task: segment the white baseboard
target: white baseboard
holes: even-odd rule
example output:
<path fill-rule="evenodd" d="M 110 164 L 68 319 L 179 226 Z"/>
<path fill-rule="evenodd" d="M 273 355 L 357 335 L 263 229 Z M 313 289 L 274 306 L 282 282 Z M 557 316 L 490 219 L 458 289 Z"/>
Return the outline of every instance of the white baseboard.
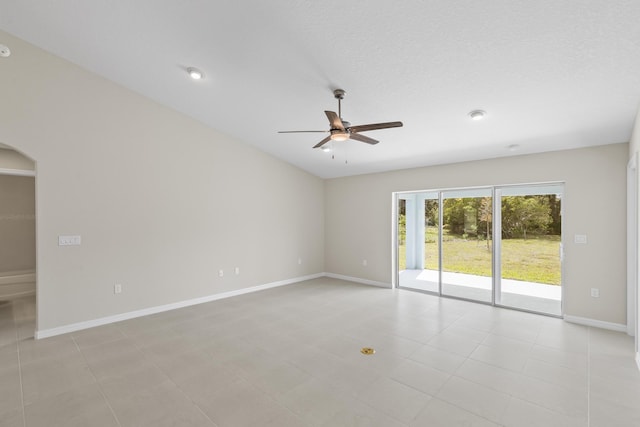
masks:
<path fill-rule="evenodd" d="M 587 326 L 600 328 L 620 332 L 627 332 L 627 326 L 623 324 L 614 323 L 587 318 L 576 316 L 568 315 L 564 315 L 564 320 L 569 322 L 583 325 Z"/>
<path fill-rule="evenodd" d="M 390 289 L 393 284 L 332 273 L 318 273 L 310 275 L 278 281 L 256 286 L 207 296 L 139 310 L 71 324 L 53 328 L 35 331 L 35 338 L 40 339 L 91 328 L 135 318 L 209 302 L 292 284 L 322 277 L 326 277 Z M 627 325 L 569 315 L 565 315 L 563 320 L 573 323 L 621 332 L 627 332 Z M 635 359 L 640 370 L 640 353 L 636 353 Z"/>
<path fill-rule="evenodd" d="M 348 276 L 331 273 L 324 273 L 324 276 L 332 278 L 364 284 L 369 285 L 385 288 L 392 288 L 392 284 L 388 283 L 375 281 L 371 280 Z"/>
<path fill-rule="evenodd" d="M 6 289 L 0 289 L 0 300 L 12 300 L 33 295 L 36 295 L 35 284 L 30 284 L 20 284 L 20 286 L 17 286 Z"/>
<path fill-rule="evenodd" d="M 27 270 L 25 271 L 14 271 L 10 272 L 0 273 L 0 285 L 6 285 L 22 283 L 35 283 L 36 279 L 35 271 L 31 270 Z"/>
<path fill-rule="evenodd" d="M 227 298 L 292 284 L 321 277 L 323 277 L 325 273 L 319 273 L 311 275 L 278 281 L 256 286 L 207 296 L 149 308 L 134 311 L 81 322 L 71 324 L 49 329 L 39 330 L 35 331 L 35 338 L 40 339 L 91 328 L 117 322 L 167 311 Z"/>
<path fill-rule="evenodd" d="M 27 270 L 23 271 L 16 271 L 0 273 L 0 300 L 9 300 L 35 294 L 36 290 L 36 286 L 35 284 L 36 278 L 35 271 L 31 270 Z"/>

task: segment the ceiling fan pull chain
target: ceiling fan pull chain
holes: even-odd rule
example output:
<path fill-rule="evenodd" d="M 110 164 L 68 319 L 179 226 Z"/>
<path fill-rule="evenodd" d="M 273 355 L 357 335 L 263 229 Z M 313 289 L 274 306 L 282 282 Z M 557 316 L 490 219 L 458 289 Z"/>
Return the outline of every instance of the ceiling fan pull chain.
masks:
<path fill-rule="evenodd" d="M 348 163 L 348 145 L 346 140 L 345 142 L 345 146 L 344 144 L 345 150 L 345 165 L 349 164 Z"/>

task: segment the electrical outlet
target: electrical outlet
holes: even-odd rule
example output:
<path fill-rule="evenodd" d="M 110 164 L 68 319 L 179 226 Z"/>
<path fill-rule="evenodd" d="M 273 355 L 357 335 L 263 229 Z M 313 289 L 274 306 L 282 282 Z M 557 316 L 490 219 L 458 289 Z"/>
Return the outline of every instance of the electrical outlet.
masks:
<path fill-rule="evenodd" d="M 362 262 L 362 263 L 363 266 L 367 266 L 368 264 L 367 260 L 365 258 Z"/>
<path fill-rule="evenodd" d="M 122 285 L 120 284 L 115 284 L 114 287 L 114 294 L 120 294 L 122 291 Z"/>
<path fill-rule="evenodd" d="M 224 277 L 224 272 L 221 268 L 218 273 L 219 278 L 220 277 Z"/>
<path fill-rule="evenodd" d="M 298 261 L 298 265 L 301 265 L 302 264 L 302 260 L 299 256 Z"/>
<path fill-rule="evenodd" d="M 591 288 L 591 297 L 597 298 L 600 297 L 599 289 L 597 288 Z"/>
<path fill-rule="evenodd" d="M 235 274 L 238 275 L 240 274 L 240 269 L 239 267 L 235 267 Z"/>

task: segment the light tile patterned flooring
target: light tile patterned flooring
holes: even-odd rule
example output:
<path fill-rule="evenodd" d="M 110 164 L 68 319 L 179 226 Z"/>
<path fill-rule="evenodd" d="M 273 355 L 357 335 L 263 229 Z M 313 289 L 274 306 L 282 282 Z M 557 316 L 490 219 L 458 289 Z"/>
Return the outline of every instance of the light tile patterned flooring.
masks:
<path fill-rule="evenodd" d="M 34 342 L 34 298 L 0 303 L 0 426 L 281 426 L 447 426 L 607 426 L 640 426 L 640 374 L 633 359 L 633 340 L 624 334 L 569 324 L 562 320 L 401 290 L 382 289 L 325 278 L 209 303 Z M 375 347 L 377 354 L 366 357 L 358 352 L 362 346 Z"/>

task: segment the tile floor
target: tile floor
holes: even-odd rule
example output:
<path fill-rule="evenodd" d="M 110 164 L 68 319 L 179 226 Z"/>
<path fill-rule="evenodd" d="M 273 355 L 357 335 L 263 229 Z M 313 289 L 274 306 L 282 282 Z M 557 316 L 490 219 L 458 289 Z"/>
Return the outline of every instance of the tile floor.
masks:
<path fill-rule="evenodd" d="M 34 297 L 0 303 L 0 426 L 279 426 L 545 426 L 640 426 L 640 374 L 633 359 L 633 340 L 624 334 L 575 325 L 556 319 L 401 290 L 389 290 L 324 278 L 41 340 L 33 341 Z M 376 348 L 376 355 L 365 356 L 358 352 L 363 345 Z"/>

